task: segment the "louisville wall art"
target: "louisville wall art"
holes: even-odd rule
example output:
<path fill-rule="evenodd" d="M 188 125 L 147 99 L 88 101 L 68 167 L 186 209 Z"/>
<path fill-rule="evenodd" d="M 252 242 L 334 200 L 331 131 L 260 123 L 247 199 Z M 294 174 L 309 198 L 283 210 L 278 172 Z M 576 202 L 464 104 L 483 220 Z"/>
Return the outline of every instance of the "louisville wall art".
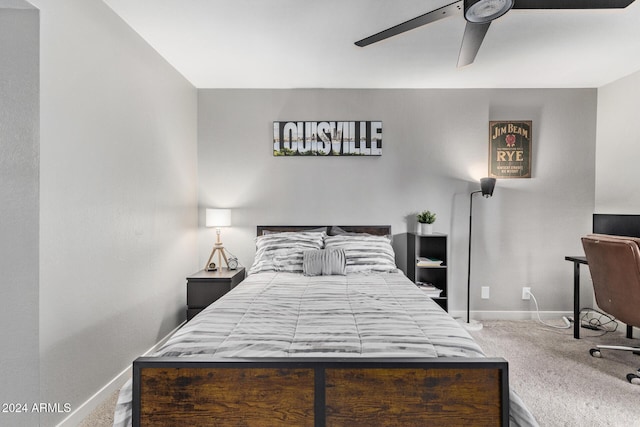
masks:
<path fill-rule="evenodd" d="M 273 123 L 273 156 L 382 156 L 382 121 L 279 121 Z"/>

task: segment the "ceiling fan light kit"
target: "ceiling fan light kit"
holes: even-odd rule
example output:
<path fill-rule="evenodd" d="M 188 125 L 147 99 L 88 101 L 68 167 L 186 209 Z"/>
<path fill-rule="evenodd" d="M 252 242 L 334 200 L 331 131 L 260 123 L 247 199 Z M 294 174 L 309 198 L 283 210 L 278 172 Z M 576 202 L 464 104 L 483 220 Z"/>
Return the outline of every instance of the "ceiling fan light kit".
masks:
<path fill-rule="evenodd" d="M 468 22 L 477 23 L 487 23 L 503 15 L 512 8 L 514 3 L 513 0 L 464 0 L 464 17 Z"/>
<path fill-rule="evenodd" d="M 630 5 L 635 0 L 459 0 L 431 11 L 355 42 L 357 46 L 364 47 L 448 17 L 462 13 L 466 21 L 465 29 L 458 58 L 457 66 L 461 67 L 473 63 L 485 36 L 492 21 L 502 16 L 512 9 L 574 9 L 622 9 Z"/>

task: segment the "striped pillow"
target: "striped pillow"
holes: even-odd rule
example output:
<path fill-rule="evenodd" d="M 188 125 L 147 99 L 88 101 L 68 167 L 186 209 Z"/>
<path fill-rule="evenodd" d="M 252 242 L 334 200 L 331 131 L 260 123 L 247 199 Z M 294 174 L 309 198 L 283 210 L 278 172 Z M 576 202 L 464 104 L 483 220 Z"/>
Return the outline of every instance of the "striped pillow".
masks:
<path fill-rule="evenodd" d="M 284 233 L 271 234 L 260 236 L 256 238 L 256 253 L 253 265 L 250 268 L 248 274 L 252 274 L 260 272 L 273 271 L 302 272 L 303 254 L 304 250 L 317 249 L 322 249 L 324 239 L 326 232 L 282 232 Z"/>
<path fill-rule="evenodd" d="M 308 276 L 333 275 L 346 275 L 346 257 L 343 249 L 326 249 L 324 250 L 312 250 L 304 251 L 303 256 L 303 275 Z"/>
<path fill-rule="evenodd" d="M 296 273 L 303 273 L 303 252 L 305 251 L 298 248 L 291 248 L 293 249 L 278 250 L 273 259 L 274 270 L 278 271 Z"/>
<path fill-rule="evenodd" d="M 325 239 L 325 249 L 343 249 L 346 257 L 346 273 L 366 273 L 389 272 L 396 271 L 397 267 L 395 263 L 395 254 L 388 237 L 364 234 L 359 235 L 345 235 L 327 236 Z"/>

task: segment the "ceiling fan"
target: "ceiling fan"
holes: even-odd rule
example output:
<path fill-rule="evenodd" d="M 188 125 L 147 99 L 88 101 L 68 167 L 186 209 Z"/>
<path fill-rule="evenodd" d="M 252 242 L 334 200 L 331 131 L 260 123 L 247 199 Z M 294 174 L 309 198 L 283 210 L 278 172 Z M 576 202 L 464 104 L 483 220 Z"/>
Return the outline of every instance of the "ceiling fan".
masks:
<path fill-rule="evenodd" d="M 358 46 L 363 47 L 436 21 L 458 14 L 462 11 L 466 21 L 466 25 L 459 54 L 457 66 L 461 67 L 473 63 L 487 31 L 492 21 L 503 15 L 512 9 L 590 9 L 625 8 L 635 0 L 459 0 L 382 31 L 354 43 Z"/>

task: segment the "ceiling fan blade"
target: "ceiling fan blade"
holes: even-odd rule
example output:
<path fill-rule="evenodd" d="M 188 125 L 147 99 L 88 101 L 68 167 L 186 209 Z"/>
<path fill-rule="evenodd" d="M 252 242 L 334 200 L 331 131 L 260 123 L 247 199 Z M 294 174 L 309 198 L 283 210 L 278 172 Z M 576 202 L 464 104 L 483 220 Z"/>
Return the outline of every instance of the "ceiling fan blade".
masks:
<path fill-rule="evenodd" d="M 467 22 L 465 28 L 461 47 L 458 59 L 457 67 L 462 67 L 470 64 L 474 62 L 477 53 L 480 47 L 491 22 L 481 24 L 475 23 Z"/>
<path fill-rule="evenodd" d="M 460 0 L 432 11 L 387 29 L 376 34 L 355 42 L 356 46 L 363 47 L 402 33 L 450 16 L 461 11 L 463 2 L 464 1 Z"/>
<path fill-rule="evenodd" d="M 634 0 L 515 0 L 514 3 L 513 9 L 589 9 L 612 8 L 624 8 L 634 2 Z"/>

